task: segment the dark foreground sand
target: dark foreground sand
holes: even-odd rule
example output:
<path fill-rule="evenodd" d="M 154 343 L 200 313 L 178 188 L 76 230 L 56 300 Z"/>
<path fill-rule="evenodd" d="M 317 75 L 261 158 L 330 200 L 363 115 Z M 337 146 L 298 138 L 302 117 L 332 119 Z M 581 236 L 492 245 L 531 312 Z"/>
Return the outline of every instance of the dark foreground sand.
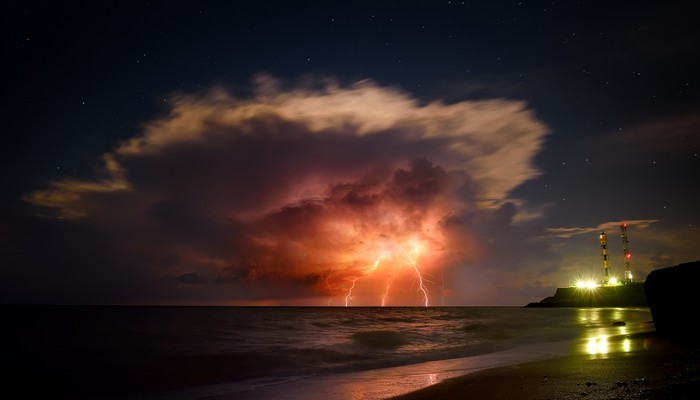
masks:
<path fill-rule="evenodd" d="M 626 352 L 620 351 L 603 354 L 576 354 L 569 356 L 513 366 L 495 368 L 448 380 L 421 390 L 392 398 L 396 400 L 473 399 L 513 399 L 517 400 L 548 399 L 700 399 L 700 345 L 686 341 L 668 340 L 652 332 L 631 338 L 637 350 Z"/>

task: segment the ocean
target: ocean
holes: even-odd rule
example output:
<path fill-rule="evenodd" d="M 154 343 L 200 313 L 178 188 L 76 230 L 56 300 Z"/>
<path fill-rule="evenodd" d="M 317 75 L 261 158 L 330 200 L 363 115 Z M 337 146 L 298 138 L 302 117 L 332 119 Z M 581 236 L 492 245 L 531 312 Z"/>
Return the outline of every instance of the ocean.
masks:
<path fill-rule="evenodd" d="M 168 400 L 193 399 L 221 400 L 294 399 L 382 399 L 480 369 L 580 352 L 602 357 L 611 352 L 631 351 L 625 337 L 655 330 L 649 308 L 556 308 L 490 307 L 216 307 L 84 306 L 3 306 L 5 326 L 3 378 L 28 398 L 37 398 L 50 394 L 51 398 L 82 399 Z"/>

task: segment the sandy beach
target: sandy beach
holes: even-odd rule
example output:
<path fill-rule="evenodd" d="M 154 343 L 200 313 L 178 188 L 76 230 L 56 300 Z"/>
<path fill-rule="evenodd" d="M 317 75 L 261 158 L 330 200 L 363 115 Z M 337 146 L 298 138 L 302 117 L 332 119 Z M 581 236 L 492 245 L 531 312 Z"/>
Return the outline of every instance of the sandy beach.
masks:
<path fill-rule="evenodd" d="M 674 341 L 663 338 L 654 333 L 645 333 L 633 337 L 613 339 L 611 347 L 623 345 L 622 341 L 626 339 L 628 344 L 633 343 L 631 351 L 613 351 L 596 354 L 579 354 L 510 366 L 504 366 L 450 379 L 414 392 L 392 398 L 393 400 L 476 399 L 517 399 L 521 400 L 540 399 L 700 399 L 700 347 L 694 343 Z"/>
<path fill-rule="evenodd" d="M 379 370 L 328 377 L 327 381 L 317 379 L 284 389 L 277 387 L 225 396 L 213 396 L 212 399 L 259 399 L 274 398 L 318 400 L 325 399 L 406 400 L 497 399 L 540 400 L 553 399 L 700 399 L 700 345 L 687 341 L 668 340 L 654 332 L 640 333 L 572 341 L 568 350 L 561 352 L 540 351 L 535 361 L 522 361 L 523 354 L 536 354 L 535 348 L 531 348 L 519 355 L 510 352 L 494 353 L 468 359 L 447 360 Z M 508 353 L 513 357 L 509 362 Z"/>

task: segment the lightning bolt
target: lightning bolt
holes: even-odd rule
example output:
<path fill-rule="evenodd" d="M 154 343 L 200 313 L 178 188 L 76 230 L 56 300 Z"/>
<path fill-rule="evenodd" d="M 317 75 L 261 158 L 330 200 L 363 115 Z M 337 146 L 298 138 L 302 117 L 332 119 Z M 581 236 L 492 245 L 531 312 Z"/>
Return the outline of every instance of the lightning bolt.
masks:
<path fill-rule="evenodd" d="M 415 278 L 414 283 L 418 281 L 418 289 L 423 295 L 423 303 L 426 307 L 430 307 L 430 298 L 428 294 L 427 283 L 431 282 L 426 279 L 418 266 L 418 258 L 420 254 L 420 249 L 418 245 L 413 245 L 410 251 L 403 250 L 405 255 L 405 259 L 393 265 L 390 270 L 386 282 L 382 296 L 382 307 L 386 306 L 387 300 L 391 291 L 394 280 L 400 269 L 408 267 L 413 270 Z M 345 307 L 349 306 L 352 299 L 352 292 L 355 288 L 357 281 L 378 270 L 383 260 L 391 257 L 387 252 L 378 257 L 372 266 L 363 271 L 361 275 L 352 278 L 350 287 L 345 296 Z"/>
<path fill-rule="evenodd" d="M 362 277 L 367 275 L 377 270 L 379 266 L 381 260 L 387 256 L 384 254 L 379 256 L 375 262 L 372 267 L 363 272 L 361 276 L 356 277 L 352 279 L 352 284 L 345 298 L 345 306 L 348 307 L 350 299 L 351 299 L 352 291 L 354 288 L 357 280 Z"/>
<path fill-rule="evenodd" d="M 332 274 L 333 274 L 333 269 L 331 268 L 328 275 L 325 280 L 326 285 L 328 288 L 329 292 L 329 296 L 328 300 L 327 305 L 330 306 L 334 296 L 334 290 L 330 283 L 330 279 Z"/>
<path fill-rule="evenodd" d="M 382 297 L 382 307 L 384 307 L 386 303 L 386 300 L 390 291 L 392 282 L 393 282 L 393 273 L 392 275 L 388 277 L 386 282 L 385 291 Z"/>
<path fill-rule="evenodd" d="M 350 298 L 351 298 L 352 292 L 353 288 L 354 290 L 355 284 L 358 278 L 360 277 L 356 277 L 352 279 L 352 284 L 345 298 L 345 306 L 348 307 Z"/>
<path fill-rule="evenodd" d="M 424 299 L 424 303 L 425 307 L 429 307 L 429 299 L 427 291 L 425 285 L 425 281 L 419 269 L 417 264 L 416 259 L 418 255 L 418 248 L 419 247 L 415 246 L 408 255 L 408 259 L 415 272 L 419 282 L 419 290 L 423 293 Z"/>

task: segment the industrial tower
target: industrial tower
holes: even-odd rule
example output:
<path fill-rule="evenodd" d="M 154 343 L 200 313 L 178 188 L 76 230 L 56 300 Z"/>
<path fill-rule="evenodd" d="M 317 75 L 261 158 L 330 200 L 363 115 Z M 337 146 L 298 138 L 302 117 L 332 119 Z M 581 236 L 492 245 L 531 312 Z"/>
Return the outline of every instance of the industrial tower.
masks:
<path fill-rule="evenodd" d="M 607 236 L 604 231 L 600 233 L 599 239 L 600 237 L 601 252 L 603 267 L 603 281 L 607 284 L 609 280 L 608 275 L 608 263 L 607 240 Z"/>
<path fill-rule="evenodd" d="M 627 225 L 628 224 L 624 223 L 620 226 L 621 230 L 621 235 L 623 247 L 624 274 L 624 283 L 631 283 L 632 281 L 631 262 L 630 264 L 631 254 L 629 251 L 629 243 L 627 235 Z"/>

